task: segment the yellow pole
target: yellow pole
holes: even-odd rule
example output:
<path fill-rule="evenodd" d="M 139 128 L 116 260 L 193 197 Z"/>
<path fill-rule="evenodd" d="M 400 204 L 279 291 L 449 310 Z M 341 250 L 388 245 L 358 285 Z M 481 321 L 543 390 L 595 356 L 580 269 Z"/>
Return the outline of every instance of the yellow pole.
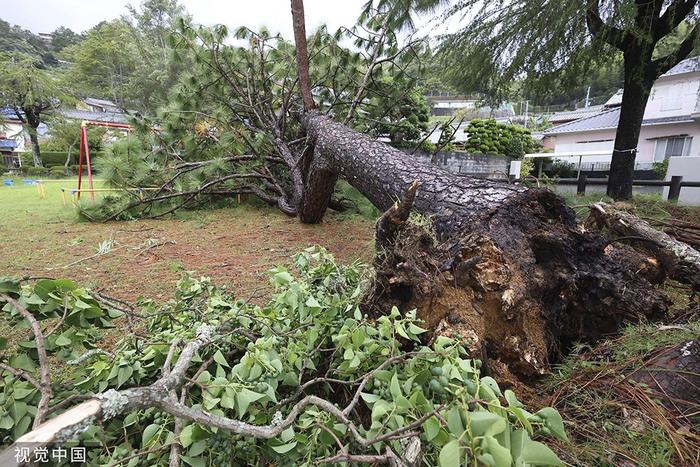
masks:
<path fill-rule="evenodd" d="M 67 205 L 67 203 L 65 193 L 65 189 L 63 188 L 61 188 L 61 195 L 63 203 L 63 206 L 66 207 Z"/>

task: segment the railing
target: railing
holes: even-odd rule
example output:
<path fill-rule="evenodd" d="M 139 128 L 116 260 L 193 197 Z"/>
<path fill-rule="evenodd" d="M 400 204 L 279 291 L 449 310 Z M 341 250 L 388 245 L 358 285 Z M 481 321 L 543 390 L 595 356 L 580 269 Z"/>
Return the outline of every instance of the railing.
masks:
<path fill-rule="evenodd" d="M 593 172 L 598 171 L 609 171 L 611 162 L 581 162 L 581 171 L 589 171 Z M 654 167 L 652 162 L 638 162 L 634 164 L 634 170 L 652 170 Z M 577 164 L 571 164 L 572 168 L 576 170 L 578 168 Z"/>
<path fill-rule="evenodd" d="M 685 187 L 700 188 L 700 181 L 689 181 L 683 182 L 683 176 L 672 176 L 670 181 L 654 180 L 636 180 L 631 183 L 635 186 L 669 187 L 668 198 L 669 201 L 677 201 L 680 195 L 681 188 Z M 558 185 L 573 185 L 577 186 L 577 195 L 585 195 L 587 185 L 603 186 L 607 186 L 609 180 L 605 179 L 588 179 L 586 175 L 582 174 L 578 179 L 574 178 L 564 178 L 555 180 L 554 183 Z"/>

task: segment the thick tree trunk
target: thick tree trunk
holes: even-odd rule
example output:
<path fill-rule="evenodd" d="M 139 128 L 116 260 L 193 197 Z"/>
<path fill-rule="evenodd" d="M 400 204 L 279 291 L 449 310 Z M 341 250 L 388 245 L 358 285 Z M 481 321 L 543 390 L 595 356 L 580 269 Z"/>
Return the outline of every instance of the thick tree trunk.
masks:
<path fill-rule="evenodd" d="M 301 116 L 302 124 L 315 143 L 317 158 L 321 157 L 332 172 L 347 180 L 380 209 L 387 210 L 417 181 L 417 191 L 406 196 L 418 211 L 431 219 L 427 229 L 414 222 L 398 223 L 385 221 L 406 217 L 392 214 L 406 211 L 395 205 L 378 227 L 382 242 L 378 246 L 375 287 L 366 304 L 379 313 L 395 305 L 404 310 L 416 308 L 429 327 L 440 335 L 455 335 L 476 354 L 486 356 L 487 371 L 498 376 L 504 384 L 522 382 L 547 371 L 548 363 L 559 356 L 560 350 L 579 340 L 594 339 L 617 330 L 623 321 L 659 316 L 665 312 L 668 302 L 650 283 L 635 272 L 648 258 L 626 251 L 628 260 L 625 265 L 615 260 L 616 251 L 603 237 L 585 232 L 559 197 L 545 189 L 535 189 L 452 174 L 354 131 L 317 112 L 308 112 Z M 315 197 L 313 186 L 307 186 L 305 197 Z"/>
<path fill-rule="evenodd" d="M 37 128 L 30 125 L 28 125 L 27 131 L 28 131 L 32 147 L 32 153 L 33 163 L 35 167 L 42 167 L 43 165 L 41 157 L 39 143 L 38 139 Z"/>
<path fill-rule="evenodd" d="M 623 95 L 610 169 L 610 174 L 606 194 L 616 200 L 626 200 L 632 198 L 632 188 L 633 174 L 638 142 L 645 109 L 654 80 L 649 78 L 645 70 L 645 60 L 640 60 L 639 51 L 625 53 L 625 79 Z"/>

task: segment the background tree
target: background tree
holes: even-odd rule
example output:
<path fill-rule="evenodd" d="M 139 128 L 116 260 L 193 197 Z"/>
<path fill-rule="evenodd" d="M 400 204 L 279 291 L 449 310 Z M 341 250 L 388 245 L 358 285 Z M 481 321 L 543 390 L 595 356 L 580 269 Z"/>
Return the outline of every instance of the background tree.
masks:
<path fill-rule="evenodd" d="M 458 31 L 443 37 L 440 50 L 446 69 L 446 77 L 462 89 L 482 91 L 497 99 L 504 99 L 512 93 L 512 83 L 524 76 L 522 93 L 535 94 L 574 86 L 594 68 L 614 57 L 618 51 L 623 55 L 624 90 L 608 185 L 608 194 L 616 199 L 629 199 L 632 193 L 632 179 L 636 149 L 645 106 L 655 80 L 692 52 L 700 37 L 697 0 L 608 1 L 588 0 L 584 2 L 519 0 L 506 3 L 469 0 L 454 2 L 443 0 L 379 0 L 379 6 L 389 12 L 395 26 L 410 26 L 413 12 L 431 12 L 441 6 L 445 7 L 440 18 L 467 17 L 471 20 Z M 663 38 L 676 34 L 683 23 L 687 32 L 675 48 Z M 660 43 L 667 47 L 665 55 L 655 56 L 656 46 Z"/>
<path fill-rule="evenodd" d="M 58 116 L 54 116 L 48 121 L 49 131 L 49 139 L 44 143 L 44 147 L 56 151 L 66 151 L 66 157 L 65 164 L 66 170 L 72 164 L 77 164 L 74 151 L 79 148 L 81 122 L 77 120 L 71 120 Z M 87 133 L 88 137 L 88 146 L 92 154 L 101 149 L 107 129 L 100 127 L 88 127 Z"/>
<path fill-rule="evenodd" d="M 33 162 L 35 166 L 42 166 L 37 130 L 48 112 L 56 108 L 66 96 L 60 86 L 57 78 L 51 72 L 39 68 L 36 60 L 28 56 L 4 54 L 0 58 L 0 66 L 4 72 L 0 76 L 0 106 L 7 107 L 11 109 L 22 123 L 29 134 L 32 145 Z"/>
<path fill-rule="evenodd" d="M 4 20 L 0 19 L 0 52 L 17 53 L 28 55 L 44 65 L 55 65 L 58 63 L 51 49 L 50 44 L 37 35 L 16 25 L 12 25 Z"/>
<path fill-rule="evenodd" d="M 168 93 L 179 77 L 191 64 L 187 59 L 184 49 L 179 51 L 177 57 L 173 57 L 173 51 L 167 37 L 175 31 L 175 22 L 178 18 L 189 23 L 189 17 L 182 6 L 173 0 L 150 0 L 143 3 L 139 8 L 129 7 L 129 14 L 119 19 L 101 23 L 85 33 L 85 40 L 63 50 L 62 56 L 73 65 L 70 69 L 71 81 L 80 84 L 77 90 L 80 94 L 111 98 L 124 109 L 132 109 L 154 115 L 159 107 L 166 104 Z"/>

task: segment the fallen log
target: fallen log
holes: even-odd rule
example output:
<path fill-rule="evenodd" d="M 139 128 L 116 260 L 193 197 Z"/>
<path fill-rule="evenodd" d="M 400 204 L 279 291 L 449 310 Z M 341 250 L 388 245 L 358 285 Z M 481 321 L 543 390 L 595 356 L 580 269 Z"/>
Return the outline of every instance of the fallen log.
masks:
<path fill-rule="evenodd" d="M 423 225 L 408 221 L 386 223 L 387 213 L 377 227 L 392 230 L 389 244 L 379 235 L 375 285 L 367 301 L 367 307 L 383 313 L 395 305 L 404 310 L 415 308 L 435 333 L 455 335 L 463 339 L 474 353 L 485 357 L 486 371 L 497 376 L 503 384 L 525 382 L 548 371 L 549 364 L 575 341 L 592 340 L 617 331 L 624 322 L 662 317 L 668 306 L 668 299 L 632 266 L 648 259 L 627 248 L 623 253 L 629 261 L 620 262 L 614 257 L 617 247 L 598 234 L 585 231 L 577 222 L 575 214 L 551 191 L 457 175 L 411 157 L 402 152 L 347 127 L 312 109 L 300 115 L 300 121 L 315 145 L 315 157 L 323 158 L 323 170 L 346 180 L 366 196 L 375 206 L 386 211 L 417 181 L 419 189 L 410 196 L 414 210 L 424 216 Z M 307 186 L 306 199 L 327 196 L 327 190 L 314 191 L 312 186 Z M 317 219 L 324 215 L 321 208 L 309 217 Z M 316 200 L 315 207 L 325 204 Z"/>
<path fill-rule="evenodd" d="M 649 252 L 657 258 L 668 277 L 683 283 L 691 285 L 695 290 L 700 291 L 700 253 L 689 245 L 672 237 L 665 232 L 655 229 L 646 221 L 624 211 L 616 209 L 612 205 L 604 203 L 594 203 L 590 209 L 590 216 L 586 225 L 592 225 L 601 230 L 605 227 L 611 236 L 634 244 L 639 248 Z"/>

